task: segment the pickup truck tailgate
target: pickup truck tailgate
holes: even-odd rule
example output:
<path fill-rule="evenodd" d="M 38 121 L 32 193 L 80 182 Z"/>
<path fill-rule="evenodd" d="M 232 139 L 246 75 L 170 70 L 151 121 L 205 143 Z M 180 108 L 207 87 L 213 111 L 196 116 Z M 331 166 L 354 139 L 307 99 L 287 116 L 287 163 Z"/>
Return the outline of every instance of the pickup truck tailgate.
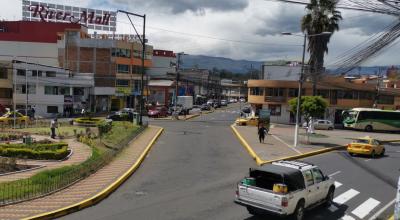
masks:
<path fill-rule="evenodd" d="M 237 199 L 246 203 L 263 208 L 267 209 L 271 211 L 281 212 L 283 207 L 282 206 L 282 199 L 283 195 L 276 194 L 270 191 L 255 187 L 240 184 L 239 186 L 238 184 L 238 195 Z"/>

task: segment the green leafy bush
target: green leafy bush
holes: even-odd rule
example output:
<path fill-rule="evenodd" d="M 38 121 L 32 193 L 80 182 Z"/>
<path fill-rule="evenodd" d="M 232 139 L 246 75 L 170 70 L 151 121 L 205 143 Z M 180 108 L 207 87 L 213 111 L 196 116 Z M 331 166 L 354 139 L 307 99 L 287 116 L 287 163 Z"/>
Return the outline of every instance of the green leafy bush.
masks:
<path fill-rule="evenodd" d="M 34 144 L 30 145 L 22 144 L 0 144 L 0 156 L 8 157 L 23 158 L 31 159 L 46 160 L 57 160 L 64 159 L 69 154 L 68 149 L 68 144 L 64 143 L 53 143 L 49 144 Z"/>
<path fill-rule="evenodd" d="M 99 135 L 102 136 L 110 131 L 111 131 L 112 127 L 112 123 L 107 121 L 103 121 L 99 123 L 98 122 L 97 128 L 98 126 Z"/>

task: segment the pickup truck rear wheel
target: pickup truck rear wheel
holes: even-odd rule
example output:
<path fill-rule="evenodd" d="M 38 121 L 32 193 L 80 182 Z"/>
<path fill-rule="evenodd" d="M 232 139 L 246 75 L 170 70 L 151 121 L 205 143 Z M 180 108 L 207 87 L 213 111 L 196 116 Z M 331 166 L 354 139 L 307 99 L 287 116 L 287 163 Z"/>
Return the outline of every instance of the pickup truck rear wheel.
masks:
<path fill-rule="evenodd" d="M 301 201 L 297 204 L 295 211 L 293 215 L 293 219 L 296 220 L 303 220 L 304 216 L 304 203 L 305 202 Z"/>
<path fill-rule="evenodd" d="M 325 200 L 325 204 L 323 204 L 327 207 L 330 207 L 333 203 L 334 193 L 334 189 L 332 186 L 329 190 L 329 191 Z"/>

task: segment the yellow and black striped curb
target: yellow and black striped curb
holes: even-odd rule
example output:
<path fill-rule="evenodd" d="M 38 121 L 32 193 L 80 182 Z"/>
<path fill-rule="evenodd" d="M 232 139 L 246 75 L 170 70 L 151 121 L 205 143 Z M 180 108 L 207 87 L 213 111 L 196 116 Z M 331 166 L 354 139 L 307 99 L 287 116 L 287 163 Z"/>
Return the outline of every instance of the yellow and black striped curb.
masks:
<path fill-rule="evenodd" d="M 326 153 L 338 150 L 346 149 L 347 146 L 341 146 L 329 148 L 327 148 L 306 153 L 301 154 L 293 156 L 283 157 L 278 159 L 266 161 L 261 159 L 247 142 L 240 134 L 237 130 L 234 125 L 230 125 L 233 131 L 241 143 L 247 150 L 249 152 L 250 156 L 254 158 L 258 166 L 265 164 L 274 162 L 282 160 L 294 160 L 308 157 Z"/>
<path fill-rule="evenodd" d="M 53 211 L 26 218 L 23 220 L 44 219 L 52 219 L 60 217 L 83 209 L 98 203 L 104 199 L 108 196 L 121 185 L 125 181 L 137 170 L 156 141 L 162 133 L 164 129 L 158 126 L 159 130 L 150 142 L 140 156 L 133 166 L 130 167 L 128 171 L 127 171 L 114 182 L 105 189 L 94 196 L 90 198 L 69 206 Z"/>

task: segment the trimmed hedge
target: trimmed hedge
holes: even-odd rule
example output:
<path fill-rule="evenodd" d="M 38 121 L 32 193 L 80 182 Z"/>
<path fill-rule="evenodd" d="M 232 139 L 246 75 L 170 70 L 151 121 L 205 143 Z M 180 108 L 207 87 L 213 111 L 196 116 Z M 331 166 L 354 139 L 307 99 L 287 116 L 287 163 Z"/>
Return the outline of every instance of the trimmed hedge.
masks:
<path fill-rule="evenodd" d="M 68 156 L 69 153 L 68 148 L 68 144 L 64 143 L 53 143 L 51 144 L 34 144 L 30 145 L 22 144 L 0 144 L 0 156 L 8 157 L 25 158 L 29 159 L 46 160 L 59 160 L 63 159 Z"/>

